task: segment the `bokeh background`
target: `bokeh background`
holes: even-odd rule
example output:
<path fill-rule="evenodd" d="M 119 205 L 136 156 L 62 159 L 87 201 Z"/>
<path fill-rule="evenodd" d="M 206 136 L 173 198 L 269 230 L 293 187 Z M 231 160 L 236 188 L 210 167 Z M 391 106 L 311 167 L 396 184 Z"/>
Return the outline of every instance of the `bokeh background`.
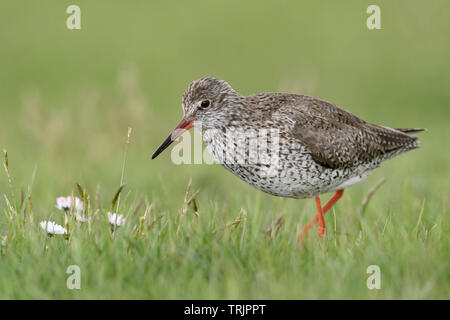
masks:
<path fill-rule="evenodd" d="M 108 204 L 119 185 L 127 127 L 133 128 L 125 173 L 126 191 L 130 202 L 143 195 L 167 212 L 176 212 L 182 203 L 187 183 L 191 177 L 196 189 L 200 189 L 198 201 L 200 209 L 216 207 L 230 217 L 236 216 L 242 206 L 259 219 L 255 228 L 262 232 L 278 215 L 283 214 L 300 223 L 301 212 L 306 220 L 314 211 L 313 201 L 280 200 L 253 189 L 217 165 L 173 165 L 169 149 L 154 161 L 149 157 L 182 117 L 181 96 L 189 82 L 203 76 L 213 76 L 227 81 L 243 95 L 267 91 L 279 91 L 312 95 L 335 103 L 370 122 L 395 127 L 423 127 L 429 130 L 420 135 L 422 148 L 384 164 L 372 177 L 347 192 L 341 206 L 359 204 L 369 189 L 382 177 L 388 177 L 387 182 L 375 195 L 383 200 L 373 201 L 373 216 L 378 211 L 386 215 L 385 205 L 393 213 L 409 205 L 415 222 L 425 198 L 425 219 L 430 219 L 430 224 L 448 214 L 450 169 L 448 148 L 450 108 L 450 3 L 446 1 L 375 1 L 381 8 L 381 30 L 368 30 L 366 9 L 373 1 L 126 1 L 9 1 L 0 2 L 0 147 L 8 150 L 10 167 L 16 189 L 28 187 L 35 167 L 36 175 L 33 187 L 33 205 L 37 216 L 44 217 L 53 209 L 56 196 L 71 194 L 77 182 L 93 193 L 99 185 L 103 203 Z M 81 30 L 68 30 L 66 9 L 72 3 L 81 7 Z M 213 297 L 261 297 L 259 287 L 246 290 L 223 290 Z M 170 294 L 160 291 L 160 297 L 196 297 L 194 293 L 185 291 L 178 296 L 173 288 Z M 0 194 L 9 193 L 6 176 L 2 173 L 0 181 Z M 340 209 L 339 219 L 352 219 L 354 210 Z M 295 291 L 280 297 L 296 298 Z M 432 297 L 442 297 L 442 289 L 434 293 Z M 416 294 L 408 297 L 421 297 L 419 285 Z M 48 293 L 48 298 L 65 296 Z M 400 290 L 390 297 L 402 297 Z M 40 296 L 29 292 L 26 297 Z M 344 297 L 359 297 L 350 293 Z"/>

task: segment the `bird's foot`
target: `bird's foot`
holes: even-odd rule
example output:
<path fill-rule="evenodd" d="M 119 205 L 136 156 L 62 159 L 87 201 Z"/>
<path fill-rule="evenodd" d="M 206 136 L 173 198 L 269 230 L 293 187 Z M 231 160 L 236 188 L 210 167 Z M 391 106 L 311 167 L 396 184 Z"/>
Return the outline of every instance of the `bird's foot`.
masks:
<path fill-rule="evenodd" d="M 319 237 L 323 237 L 326 232 L 326 227 L 323 215 L 342 197 L 344 190 L 338 190 L 328 202 L 322 207 L 320 202 L 320 198 L 316 196 L 317 215 L 302 228 L 302 232 L 298 232 L 298 241 L 301 246 L 303 245 L 303 238 L 305 237 L 308 230 L 315 225 L 316 222 L 319 222 L 319 227 L 317 232 L 318 232 Z"/>

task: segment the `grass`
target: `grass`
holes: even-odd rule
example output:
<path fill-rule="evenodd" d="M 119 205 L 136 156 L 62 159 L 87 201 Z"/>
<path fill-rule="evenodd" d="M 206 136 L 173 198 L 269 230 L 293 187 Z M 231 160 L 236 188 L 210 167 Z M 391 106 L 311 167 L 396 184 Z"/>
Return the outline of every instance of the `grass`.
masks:
<path fill-rule="evenodd" d="M 381 1 L 382 31 L 368 31 L 365 26 L 365 11 L 370 1 L 320 2 L 241 3 L 236 0 L 211 7 L 204 1 L 175 5 L 140 2 L 133 9 L 121 3 L 79 1 L 83 18 L 81 31 L 65 30 L 65 9 L 72 1 L 29 2 L 23 7 L 12 1 L 2 4 L 0 66 L 0 147 L 8 151 L 8 164 L 0 177 L 0 298 L 83 299 L 95 298 L 304 299 L 433 299 L 448 299 L 450 290 L 449 255 L 450 153 L 444 145 L 450 136 L 448 121 L 450 113 L 449 23 L 444 14 L 449 8 L 447 1 L 434 1 L 432 5 L 416 1 Z M 369 121 L 395 127 L 426 127 L 428 131 L 420 134 L 422 148 L 387 162 L 364 182 L 347 190 L 336 206 L 325 216 L 329 232 L 320 240 L 313 229 L 306 239 L 301 255 L 295 234 L 315 214 L 314 201 L 275 198 L 253 189 L 216 165 L 173 165 L 169 150 L 151 162 L 150 155 L 180 119 L 180 97 L 190 80 L 210 74 L 228 81 L 243 95 L 267 90 L 304 93 L 330 100 Z M 55 198 L 72 194 L 84 198 L 91 223 L 81 223 L 55 209 Z M 48 237 L 38 224 L 42 220 L 53 220 L 69 229 L 69 237 Z M 381 268 L 381 290 L 367 290 L 367 269 L 372 264 Z M 66 286 L 69 265 L 81 266 L 81 290 L 69 290 Z M 105 213 L 112 210 L 126 215 L 127 223 L 112 232 Z M 366 203 L 366 197 L 384 177 L 385 181 Z"/>

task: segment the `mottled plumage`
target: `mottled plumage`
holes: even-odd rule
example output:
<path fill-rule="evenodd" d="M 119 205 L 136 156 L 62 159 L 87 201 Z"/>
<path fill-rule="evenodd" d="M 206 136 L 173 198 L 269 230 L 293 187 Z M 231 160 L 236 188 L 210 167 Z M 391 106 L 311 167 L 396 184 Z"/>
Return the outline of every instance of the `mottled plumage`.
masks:
<path fill-rule="evenodd" d="M 214 160 L 251 185 L 273 195 L 298 198 L 312 197 L 360 182 L 364 178 L 383 161 L 407 151 L 418 147 L 417 139 L 405 133 L 421 131 L 413 129 L 393 129 L 368 123 L 332 103 L 305 95 L 274 93 L 263 93 L 247 96 L 240 96 L 227 82 L 211 78 L 203 78 L 192 82 L 183 95 L 183 108 L 185 116 L 202 122 L 203 137 Z M 249 154 L 249 146 L 241 136 L 250 130 L 273 129 L 278 129 L 280 137 L 279 160 L 277 164 L 272 163 L 264 165 L 235 160 Z M 232 151 L 234 161 L 226 161 L 226 156 L 221 155 L 225 143 L 233 140 L 238 142 Z M 212 101 L 209 106 L 202 108 L 198 103 L 204 100 Z"/>
<path fill-rule="evenodd" d="M 276 93 L 265 93 L 243 96 L 236 92 L 227 82 L 210 77 L 198 79 L 190 84 L 183 95 L 182 102 L 184 116 L 177 128 L 166 140 L 152 157 L 154 158 L 185 130 L 190 128 L 195 121 L 201 123 L 203 138 L 212 157 L 231 172 L 252 186 L 267 193 L 278 196 L 297 198 L 317 197 L 323 193 L 344 189 L 363 180 L 383 161 L 418 147 L 418 138 L 407 134 L 423 131 L 420 129 L 394 129 L 368 123 L 345 110 L 329 102 L 305 95 Z M 248 142 L 252 139 L 252 132 L 266 132 L 268 146 L 262 149 Z M 268 132 L 276 129 L 277 135 L 273 136 Z M 258 157 L 266 151 L 265 160 Z M 339 193 L 333 203 L 343 194 Z"/>

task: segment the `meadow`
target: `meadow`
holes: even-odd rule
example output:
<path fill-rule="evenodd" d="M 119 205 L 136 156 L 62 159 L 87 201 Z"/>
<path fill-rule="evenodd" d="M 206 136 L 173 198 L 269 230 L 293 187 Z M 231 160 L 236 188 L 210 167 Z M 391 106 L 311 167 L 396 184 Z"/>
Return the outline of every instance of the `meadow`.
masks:
<path fill-rule="evenodd" d="M 0 139 L 2 170 L 0 177 L 0 299 L 448 299 L 450 290 L 449 249 L 450 165 L 448 143 L 450 136 L 450 29 L 448 1 L 380 1 L 382 30 L 367 30 L 366 9 L 372 1 L 208 1 L 172 2 L 146 1 L 61 1 L 3 1 L 0 6 Z M 428 130 L 419 134 L 422 147 L 385 163 L 363 182 L 347 190 L 336 206 L 326 216 L 328 231 L 323 240 L 312 229 L 300 251 L 296 232 L 316 214 L 314 201 L 274 198 L 250 187 L 218 165 L 174 165 L 169 149 L 153 161 L 151 155 L 182 117 L 181 95 L 192 80 L 209 75 L 228 81 L 240 94 L 275 91 L 307 94 L 334 102 L 369 122 L 395 127 L 422 127 Z M 56 197 L 73 195 L 82 199 L 88 222 L 78 222 L 73 213 L 56 209 Z M 75 2 L 82 10 L 81 30 L 66 29 L 67 7 Z M 71 290 L 67 287 L 68 266 L 80 266 L 82 288 Z M 380 266 L 382 289 L 367 289 L 368 266 Z M 49 236 L 38 223 L 48 219 L 65 227 L 69 234 Z M 125 225 L 111 229 L 106 212 L 121 213 L 126 219 Z M 385 179 L 384 184 L 364 203 L 373 188 Z"/>

